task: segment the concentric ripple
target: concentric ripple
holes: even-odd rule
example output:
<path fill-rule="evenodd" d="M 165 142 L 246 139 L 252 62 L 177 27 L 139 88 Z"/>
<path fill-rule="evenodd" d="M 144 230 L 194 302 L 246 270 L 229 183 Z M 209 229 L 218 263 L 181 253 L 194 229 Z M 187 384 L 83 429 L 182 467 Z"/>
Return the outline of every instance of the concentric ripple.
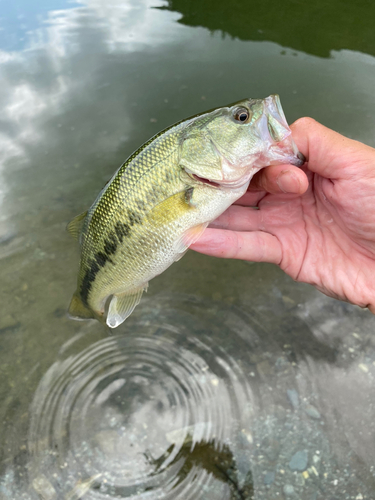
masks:
<path fill-rule="evenodd" d="M 87 499 L 115 498 L 174 499 L 241 499 L 246 488 L 251 489 L 249 465 L 245 466 L 246 446 L 243 439 L 251 416 L 253 397 L 240 361 L 231 355 L 231 345 L 239 353 L 249 351 L 249 345 L 243 338 L 244 329 L 253 337 L 250 326 L 233 311 L 211 303 L 201 304 L 193 300 L 166 297 L 143 305 L 142 316 L 134 315 L 119 334 L 94 343 L 77 353 L 67 354 L 52 365 L 43 378 L 36 392 L 31 411 L 32 417 L 29 436 L 29 451 L 32 458 L 29 469 L 33 488 L 44 498 Z"/>

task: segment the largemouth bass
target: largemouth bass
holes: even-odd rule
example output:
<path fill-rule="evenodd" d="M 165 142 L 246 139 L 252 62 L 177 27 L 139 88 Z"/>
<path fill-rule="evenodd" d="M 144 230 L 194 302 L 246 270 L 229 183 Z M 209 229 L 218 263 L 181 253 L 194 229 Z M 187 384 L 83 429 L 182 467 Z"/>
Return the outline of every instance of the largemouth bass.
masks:
<path fill-rule="evenodd" d="M 158 275 L 183 256 L 190 245 L 198 239 L 210 221 L 216 218 L 245 193 L 253 175 L 267 165 L 286 163 L 301 166 L 304 161 L 292 139 L 278 96 L 273 95 L 263 99 L 246 99 L 229 106 L 212 110 L 182 121 L 160 132 L 143 145 L 127 159 L 100 193 L 90 209 L 77 217 L 69 224 L 68 230 L 80 240 L 81 256 L 77 290 L 73 296 L 69 310 L 70 316 L 76 319 L 96 318 L 112 328 L 119 326 L 133 311 L 147 287 L 149 280 Z"/>

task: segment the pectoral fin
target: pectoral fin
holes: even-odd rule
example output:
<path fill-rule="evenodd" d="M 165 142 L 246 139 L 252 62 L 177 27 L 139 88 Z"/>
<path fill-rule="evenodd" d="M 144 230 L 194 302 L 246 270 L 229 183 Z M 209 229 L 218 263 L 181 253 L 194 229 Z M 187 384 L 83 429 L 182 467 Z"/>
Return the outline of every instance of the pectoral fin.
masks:
<path fill-rule="evenodd" d="M 112 298 L 110 303 L 106 321 L 107 325 L 111 328 L 115 328 L 125 321 L 127 317 L 131 314 L 140 301 L 142 296 L 143 292 L 147 290 L 148 284 L 147 283 L 141 287 L 132 290 L 123 294 L 114 295 Z"/>
<path fill-rule="evenodd" d="M 174 260 L 177 261 L 185 254 L 191 244 L 198 240 L 201 235 L 202 235 L 208 224 L 208 222 L 193 227 L 188 230 L 176 241 L 175 245 L 175 249 L 176 255 Z"/>
<path fill-rule="evenodd" d="M 167 198 L 153 208 L 148 215 L 148 219 L 152 224 L 157 226 L 161 225 L 162 226 L 171 222 L 186 212 L 186 211 L 194 208 L 194 201 L 192 201 L 194 189 L 193 187 L 187 187 L 185 190 L 178 192 Z"/>

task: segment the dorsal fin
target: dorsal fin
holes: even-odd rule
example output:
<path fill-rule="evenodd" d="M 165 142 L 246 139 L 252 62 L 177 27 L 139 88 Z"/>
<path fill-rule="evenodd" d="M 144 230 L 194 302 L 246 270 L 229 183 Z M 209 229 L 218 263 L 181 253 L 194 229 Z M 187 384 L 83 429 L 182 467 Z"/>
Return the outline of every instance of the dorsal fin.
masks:
<path fill-rule="evenodd" d="M 67 226 L 67 230 L 74 238 L 78 240 L 80 233 L 81 233 L 84 222 L 85 219 L 87 215 L 87 211 L 84 212 L 76 216 Z"/>

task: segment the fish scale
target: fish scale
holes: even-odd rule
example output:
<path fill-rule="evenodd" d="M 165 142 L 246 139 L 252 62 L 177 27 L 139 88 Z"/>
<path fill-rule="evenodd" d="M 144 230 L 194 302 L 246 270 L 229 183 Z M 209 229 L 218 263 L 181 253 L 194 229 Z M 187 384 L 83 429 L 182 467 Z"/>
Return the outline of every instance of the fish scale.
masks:
<path fill-rule="evenodd" d="M 120 267 L 129 267 L 127 274 L 133 288 L 141 286 L 142 278 L 137 280 L 137 274 L 142 274 L 141 254 L 147 253 L 144 239 L 142 253 L 138 249 L 142 233 L 137 226 L 141 225 L 145 215 L 168 195 L 176 193 L 184 188 L 176 170 L 168 170 L 176 164 L 178 138 L 176 133 L 169 131 L 156 139 L 150 150 L 150 145 L 128 160 L 119 170 L 108 187 L 100 196 L 88 213 L 86 222 L 83 228 L 81 241 L 82 249 L 81 265 L 78 285 L 79 293 L 84 305 L 103 310 L 105 299 L 112 289 L 121 289 L 123 281 L 116 270 Z M 100 284 L 100 292 L 96 293 L 92 286 L 94 281 Z M 151 234 L 146 244 L 153 249 L 154 239 Z M 135 268 L 135 259 L 138 259 L 138 273 L 134 272 Z M 138 202 L 142 201 L 142 209 Z M 120 251 L 117 247 L 122 244 Z"/>
<path fill-rule="evenodd" d="M 100 193 L 90 209 L 73 220 L 68 227 L 71 233 L 80 236 L 81 256 L 77 287 L 69 309 L 70 316 L 79 319 L 95 318 L 114 328 L 126 319 L 138 303 L 151 278 L 159 274 L 182 256 L 190 245 L 201 235 L 208 223 L 219 215 L 245 192 L 253 174 L 268 164 L 280 160 L 301 164 L 277 95 L 263 99 L 247 99 L 230 106 L 213 110 L 177 123 L 156 135 L 130 156 Z M 264 127 L 264 116 L 269 129 Z"/>

